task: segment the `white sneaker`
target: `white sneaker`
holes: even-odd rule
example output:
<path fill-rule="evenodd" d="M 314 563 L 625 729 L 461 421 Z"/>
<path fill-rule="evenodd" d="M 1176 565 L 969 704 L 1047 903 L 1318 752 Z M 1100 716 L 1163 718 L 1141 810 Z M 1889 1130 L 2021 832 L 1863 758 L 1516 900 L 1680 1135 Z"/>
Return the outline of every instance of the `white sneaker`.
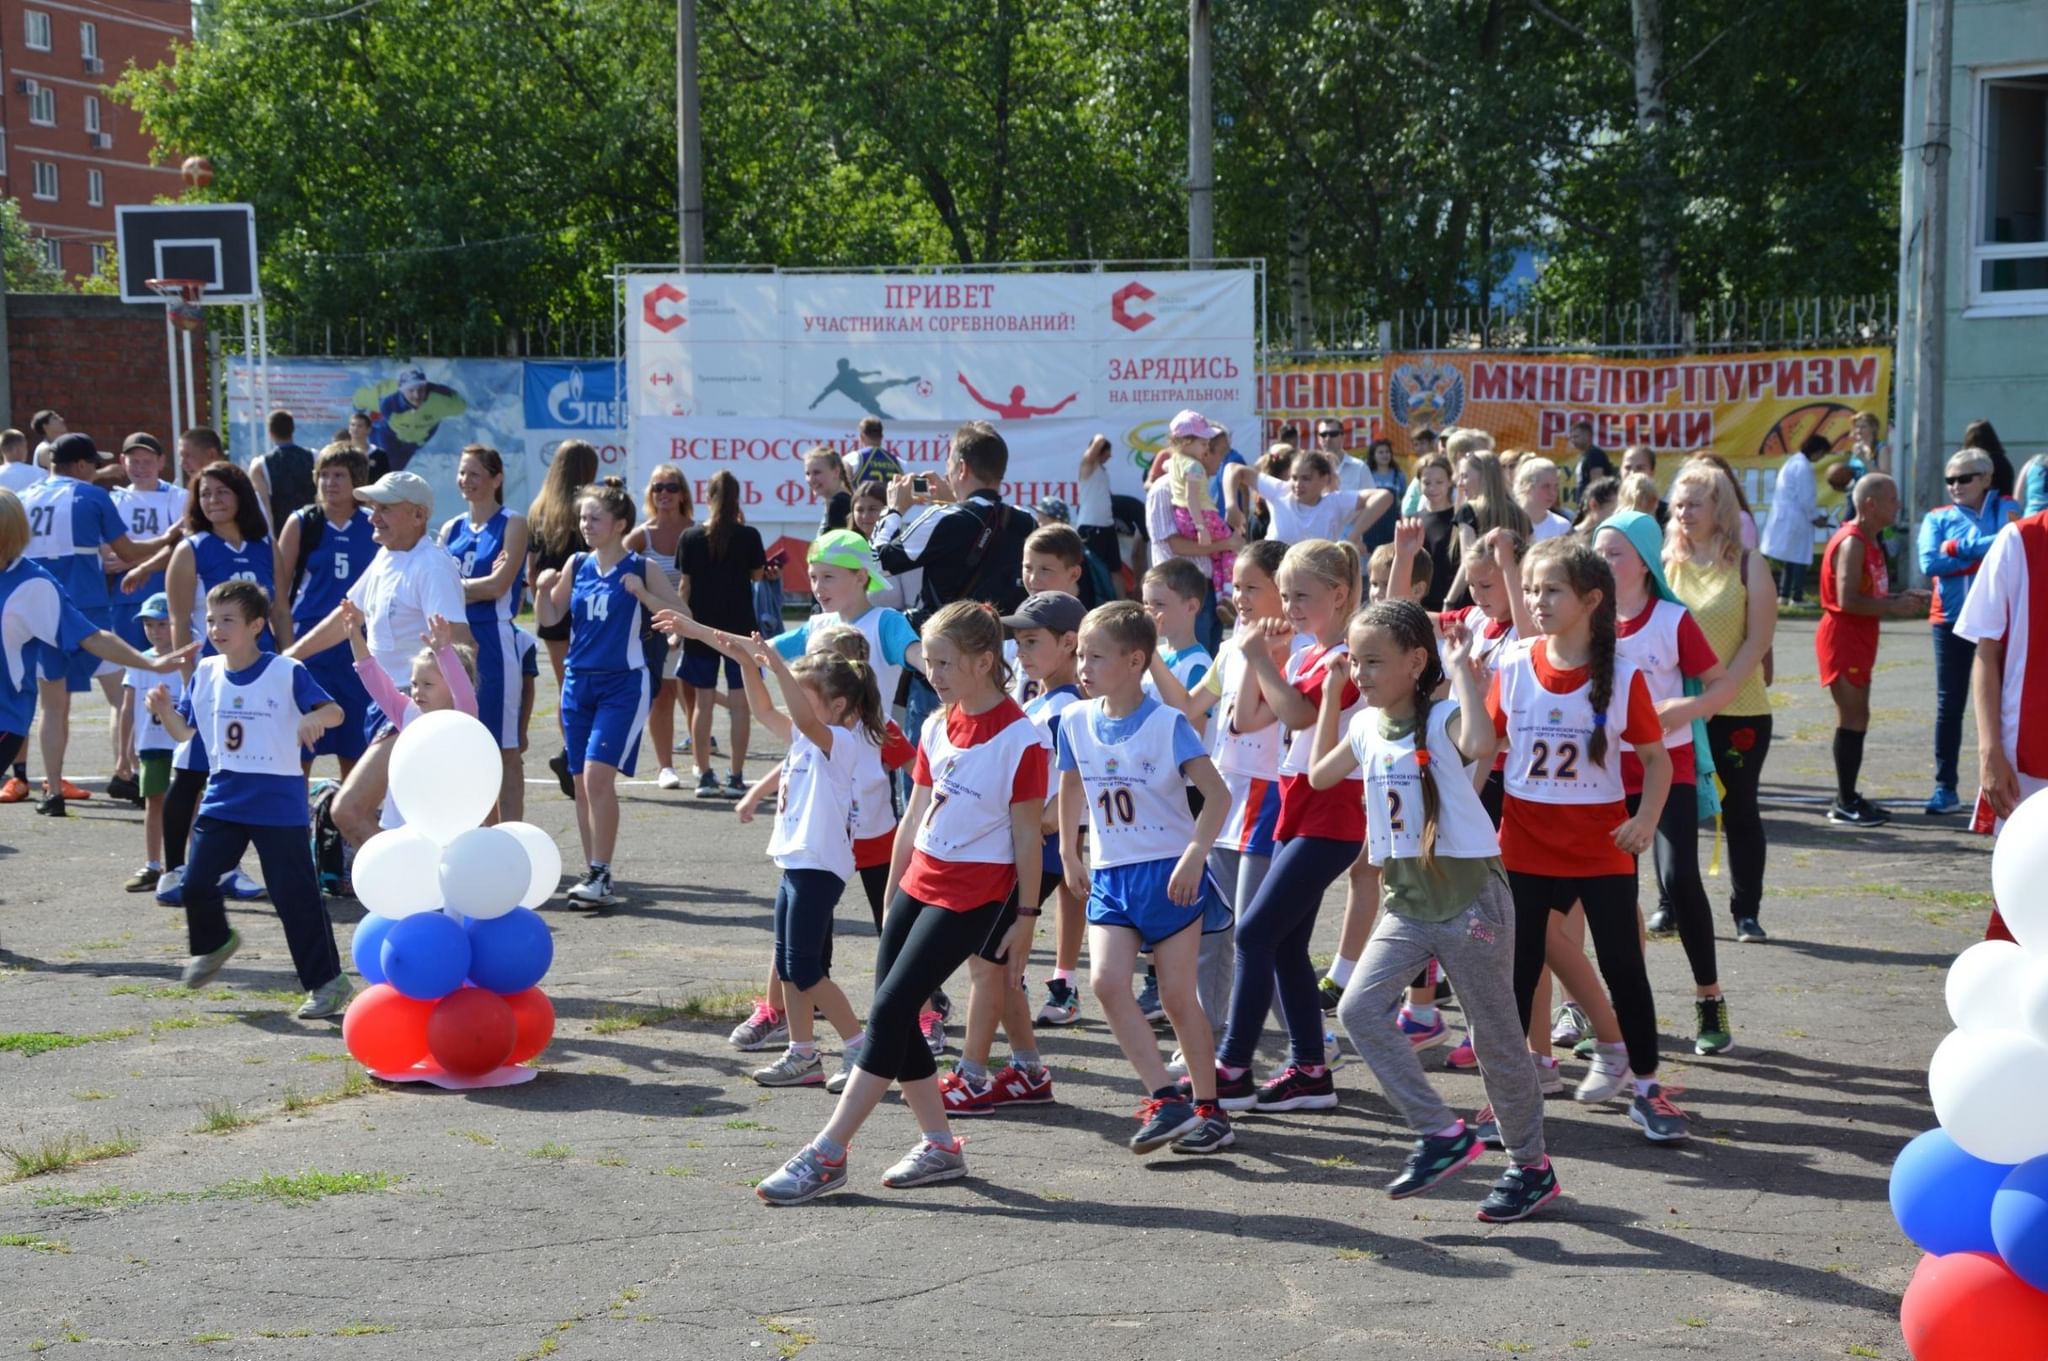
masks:
<path fill-rule="evenodd" d="M 580 882 L 569 890 L 566 895 L 571 904 L 579 907 L 596 908 L 614 904 L 619 900 L 613 890 L 612 878 L 609 872 L 591 872 Z"/>
<path fill-rule="evenodd" d="M 682 781 L 672 767 L 663 766 L 658 773 L 656 780 L 657 787 L 664 790 L 674 790 L 682 787 Z"/>
<path fill-rule="evenodd" d="M 864 1034 L 859 1040 L 845 1046 L 838 1069 L 826 1079 L 825 1086 L 828 1093 L 837 1094 L 843 1091 L 855 1070 L 866 1042 Z"/>
<path fill-rule="evenodd" d="M 1573 1094 L 1577 1101 L 1591 1103 L 1609 1100 L 1630 1085 L 1631 1076 L 1625 1044 L 1608 1045 L 1596 1043 L 1587 1071 Z"/>
<path fill-rule="evenodd" d="M 1549 1095 L 1563 1092 L 1565 1083 L 1557 1059 L 1551 1056 L 1536 1054 L 1532 1052 L 1530 1056 L 1533 1062 L 1539 1088 L 1542 1094 Z"/>
<path fill-rule="evenodd" d="M 265 886 L 237 868 L 222 875 L 219 883 L 224 897 L 239 901 L 249 901 L 263 897 L 266 892 Z"/>

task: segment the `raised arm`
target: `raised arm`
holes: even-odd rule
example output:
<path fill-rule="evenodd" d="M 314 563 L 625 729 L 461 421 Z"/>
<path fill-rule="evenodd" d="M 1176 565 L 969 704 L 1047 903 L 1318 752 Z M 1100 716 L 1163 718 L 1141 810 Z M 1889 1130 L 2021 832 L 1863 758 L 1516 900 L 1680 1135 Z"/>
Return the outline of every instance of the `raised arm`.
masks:
<path fill-rule="evenodd" d="M 1332 674 L 1326 678 L 1316 716 L 1312 742 L 1310 778 L 1311 787 L 1320 790 L 1332 788 L 1348 777 L 1357 766 L 1356 757 L 1340 731 L 1342 708 L 1342 687 L 1336 675 Z"/>
<path fill-rule="evenodd" d="M 1285 727 L 1294 732 L 1310 729 L 1317 717 L 1317 705 L 1293 687 L 1286 679 L 1268 647 L 1247 646 L 1245 652 L 1249 674 L 1258 679 L 1261 704 Z M 1291 626 L 1284 621 L 1269 620 L 1262 626 L 1268 641 L 1292 636 Z M 1250 727 L 1240 724 L 1239 731 L 1255 730 L 1265 725 L 1255 723 Z"/>
<path fill-rule="evenodd" d="M 466 602 L 490 601 L 498 599 L 510 591 L 526 558 L 529 533 L 526 520 L 519 516 L 507 516 L 504 545 L 489 574 L 464 582 L 464 593 Z"/>

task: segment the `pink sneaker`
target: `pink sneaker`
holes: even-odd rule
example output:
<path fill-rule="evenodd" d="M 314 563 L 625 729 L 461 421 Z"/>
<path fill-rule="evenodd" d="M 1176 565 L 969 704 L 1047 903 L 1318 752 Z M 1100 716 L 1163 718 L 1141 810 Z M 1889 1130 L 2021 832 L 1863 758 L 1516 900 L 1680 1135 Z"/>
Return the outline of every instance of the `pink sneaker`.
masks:
<path fill-rule="evenodd" d="M 754 1052 L 783 1047 L 789 1042 L 787 1019 L 783 1012 L 771 1007 L 764 997 L 756 997 L 751 1015 L 731 1032 L 728 1042 L 743 1052 Z"/>
<path fill-rule="evenodd" d="M 1398 1014 L 1398 1027 L 1417 1051 L 1432 1047 L 1445 1041 L 1448 1036 L 1448 1030 L 1440 1011 L 1432 1022 L 1426 1024 L 1414 1019 L 1410 1009 L 1405 1003 Z"/>
<path fill-rule="evenodd" d="M 1462 1071 L 1476 1069 L 1478 1065 L 1469 1030 L 1458 1044 L 1449 1051 L 1445 1060 L 1445 1066 L 1450 1069 Z"/>

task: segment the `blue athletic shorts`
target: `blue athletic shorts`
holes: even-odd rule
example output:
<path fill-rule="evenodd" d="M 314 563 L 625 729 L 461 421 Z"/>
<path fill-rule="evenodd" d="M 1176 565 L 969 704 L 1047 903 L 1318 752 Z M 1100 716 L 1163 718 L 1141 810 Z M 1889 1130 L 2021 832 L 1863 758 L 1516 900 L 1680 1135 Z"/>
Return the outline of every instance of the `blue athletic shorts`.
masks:
<path fill-rule="evenodd" d="M 325 732 L 311 748 L 301 748 L 303 761 L 329 755 L 353 762 L 360 759 L 369 743 L 365 730 L 365 717 L 372 706 L 367 691 L 355 670 L 350 649 L 345 644 L 318 654 L 304 664 L 313 678 L 343 710 L 343 721 Z"/>
<path fill-rule="evenodd" d="M 566 739 L 565 752 L 571 774 L 580 774 L 587 762 L 607 763 L 629 777 L 635 773 L 639 744 L 650 706 L 651 684 L 645 669 L 625 671 L 566 672 L 561 698 L 561 716 Z"/>
<path fill-rule="evenodd" d="M 733 659 L 716 654 L 695 654 L 686 649 L 676 674 L 682 682 L 698 689 L 715 689 L 721 661 L 723 665 L 727 691 L 734 694 L 744 690 L 744 681 L 740 663 Z"/>
<path fill-rule="evenodd" d="M 1149 950 L 1199 921 L 1204 935 L 1230 928 L 1233 916 L 1211 873 L 1204 867 L 1200 901 L 1186 908 L 1171 902 L 1167 890 L 1176 862 L 1170 859 L 1103 867 L 1093 871 L 1087 910 L 1088 923 L 1127 928 L 1139 934 L 1142 949 Z"/>
<path fill-rule="evenodd" d="M 111 673 L 118 671 L 114 663 L 107 662 L 81 648 L 68 655 L 48 646 L 38 645 L 40 678 L 47 681 L 65 680 L 68 693 L 85 693 L 92 688 L 93 678 L 104 669 Z M 101 629 L 111 631 L 113 623 L 111 610 L 107 607 L 80 609 L 83 615 Z"/>
<path fill-rule="evenodd" d="M 477 683 L 475 688 L 479 718 L 490 731 L 501 749 L 516 749 L 519 745 L 519 714 L 523 689 L 519 675 L 520 660 L 512 623 L 500 620 L 493 626 L 472 626 L 476 642 Z"/>

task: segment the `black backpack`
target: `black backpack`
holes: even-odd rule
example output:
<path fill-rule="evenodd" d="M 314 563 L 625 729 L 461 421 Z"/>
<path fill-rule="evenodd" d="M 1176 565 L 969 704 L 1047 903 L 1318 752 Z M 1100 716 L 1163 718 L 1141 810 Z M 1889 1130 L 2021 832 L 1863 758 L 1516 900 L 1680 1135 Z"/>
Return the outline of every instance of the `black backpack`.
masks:
<path fill-rule="evenodd" d="M 327 522 L 325 513 L 321 506 L 316 504 L 303 507 L 292 514 L 299 524 L 300 535 L 298 556 L 293 566 L 291 581 L 286 597 L 288 601 L 295 600 L 311 556 L 323 540 Z"/>

